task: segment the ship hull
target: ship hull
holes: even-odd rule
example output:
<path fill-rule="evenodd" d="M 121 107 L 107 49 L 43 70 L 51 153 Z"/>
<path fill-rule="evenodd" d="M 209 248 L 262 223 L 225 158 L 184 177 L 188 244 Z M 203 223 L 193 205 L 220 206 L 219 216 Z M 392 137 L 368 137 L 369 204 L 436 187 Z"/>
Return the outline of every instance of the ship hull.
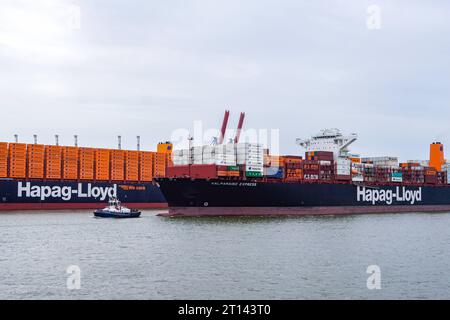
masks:
<path fill-rule="evenodd" d="M 377 213 L 424 212 L 441 212 L 450 211 L 450 186 L 423 186 L 379 185 L 375 186 L 333 183 L 288 183 L 210 180 L 170 179 L 159 179 L 159 185 L 169 205 L 169 211 L 161 215 L 176 216 L 216 216 L 276 215 L 331 215 Z"/>
<path fill-rule="evenodd" d="M 378 206 L 374 207 L 368 206 L 355 207 L 347 206 L 343 206 L 339 207 L 335 206 L 311 207 L 211 207 L 207 208 L 199 207 L 170 207 L 168 211 L 160 213 L 157 215 L 171 217 L 184 216 L 188 217 L 211 216 L 294 216 L 317 215 L 343 215 L 366 214 L 397 213 L 408 213 L 415 212 L 419 213 L 430 212 L 450 212 L 450 205 L 425 205 L 423 206 L 417 206 L 413 208 L 409 206 Z"/>
<path fill-rule="evenodd" d="M 132 208 L 145 209 L 152 208 L 156 209 L 167 208 L 167 203 L 159 188 L 151 183 L 94 182 L 28 180 L 6 180 L 0 180 L 0 211 L 17 210 L 51 210 L 74 209 L 98 209 L 103 208 L 110 197 L 118 197 L 127 207 Z"/>

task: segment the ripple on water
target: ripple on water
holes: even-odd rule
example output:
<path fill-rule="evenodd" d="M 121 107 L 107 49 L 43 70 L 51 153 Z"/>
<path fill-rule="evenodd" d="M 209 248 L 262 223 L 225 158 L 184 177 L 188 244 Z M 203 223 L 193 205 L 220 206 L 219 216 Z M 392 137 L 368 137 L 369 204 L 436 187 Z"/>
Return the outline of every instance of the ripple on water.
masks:
<path fill-rule="evenodd" d="M 156 216 L 156 211 L 144 211 L 142 219 L 118 220 L 93 219 L 90 211 L 42 212 L 2 213 L 0 220 L 1 240 L 0 269 L 2 273 L 0 284 L 0 299 L 144 299 L 303 299 L 307 298 L 330 299 L 353 299 L 412 298 L 417 299 L 450 298 L 450 284 L 447 280 L 450 267 L 450 214 L 406 214 L 337 216 L 333 217 L 307 217 L 265 218 L 261 217 L 203 218 L 166 218 Z M 380 265 L 382 276 L 382 290 L 368 290 L 366 286 L 368 265 Z M 67 266 L 76 264 L 81 268 L 81 290 L 67 290 Z"/>

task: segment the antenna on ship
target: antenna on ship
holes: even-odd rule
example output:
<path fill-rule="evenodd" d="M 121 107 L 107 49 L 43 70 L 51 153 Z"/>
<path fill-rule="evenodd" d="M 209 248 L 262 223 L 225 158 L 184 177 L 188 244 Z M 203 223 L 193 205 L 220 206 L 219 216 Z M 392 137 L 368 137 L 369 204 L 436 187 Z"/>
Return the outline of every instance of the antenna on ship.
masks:
<path fill-rule="evenodd" d="M 34 143 L 35 144 L 37 144 L 37 135 L 35 134 L 33 135 Z"/>
<path fill-rule="evenodd" d="M 188 161 L 190 165 L 191 163 L 193 143 L 194 138 L 189 133 L 188 139 L 189 145 L 188 149 L 189 151 L 188 158 L 189 160 Z M 193 164 L 193 161 L 192 162 Z"/>
<path fill-rule="evenodd" d="M 78 147 L 78 135 L 74 135 L 74 143 L 75 147 Z"/>
<path fill-rule="evenodd" d="M 15 143 L 18 143 L 18 136 L 16 133 L 14 136 Z"/>
<path fill-rule="evenodd" d="M 139 135 L 135 138 L 137 138 L 137 151 L 140 151 L 140 136 Z"/>
<path fill-rule="evenodd" d="M 59 146 L 59 135 L 56 134 L 55 137 L 55 145 L 58 146 Z"/>
<path fill-rule="evenodd" d="M 117 138 L 118 138 L 118 149 L 121 150 L 121 137 L 119 134 Z"/>

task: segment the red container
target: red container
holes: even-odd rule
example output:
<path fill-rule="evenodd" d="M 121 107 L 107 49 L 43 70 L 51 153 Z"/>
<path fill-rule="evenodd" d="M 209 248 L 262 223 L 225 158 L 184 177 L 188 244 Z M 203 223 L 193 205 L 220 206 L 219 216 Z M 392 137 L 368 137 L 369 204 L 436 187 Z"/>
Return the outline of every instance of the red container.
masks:
<path fill-rule="evenodd" d="M 199 165 L 191 165 L 190 168 L 190 176 L 193 178 L 202 179 L 206 179 L 217 178 L 217 167 L 215 164 L 211 164 L 203 165 L 197 164 Z"/>
<path fill-rule="evenodd" d="M 351 175 L 335 175 L 335 180 L 344 180 L 346 181 L 351 180 Z"/>
<path fill-rule="evenodd" d="M 305 159 L 310 160 L 317 160 L 332 161 L 334 156 L 333 152 L 323 151 L 317 151 L 313 152 L 306 152 L 305 155 Z"/>
<path fill-rule="evenodd" d="M 166 172 L 166 177 L 172 178 L 181 177 L 185 177 L 190 175 L 190 170 L 189 165 L 181 165 L 179 166 L 173 166 L 167 167 Z"/>
<path fill-rule="evenodd" d="M 283 156 L 284 160 L 285 158 L 285 162 L 286 164 L 295 163 L 301 163 L 303 160 L 301 156 L 297 156 L 287 155 L 288 156 Z"/>
<path fill-rule="evenodd" d="M 303 162 L 296 162 L 298 163 L 292 162 L 288 162 L 285 165 L 287 170 L 288 169 L 302 169 L 303 167 Z"/>
<path fill-rule="evenodd" d="M 436 184 L 437 182 L 437 176 L 435 175 L 425 175 L 425 183 L 428 184 Z"/>

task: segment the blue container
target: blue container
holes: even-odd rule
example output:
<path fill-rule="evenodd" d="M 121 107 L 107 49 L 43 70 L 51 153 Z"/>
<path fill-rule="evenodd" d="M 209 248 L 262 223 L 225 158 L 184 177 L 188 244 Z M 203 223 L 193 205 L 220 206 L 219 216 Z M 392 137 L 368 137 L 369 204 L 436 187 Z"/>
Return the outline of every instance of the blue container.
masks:
<path fill-rule="evenodd" d="M 271 178 L 275 178 L 282 179 L 284 176 L 284 168 L 280 167 L 276 168 L 270 167 L 266 169 L 266 177 Z"/>

